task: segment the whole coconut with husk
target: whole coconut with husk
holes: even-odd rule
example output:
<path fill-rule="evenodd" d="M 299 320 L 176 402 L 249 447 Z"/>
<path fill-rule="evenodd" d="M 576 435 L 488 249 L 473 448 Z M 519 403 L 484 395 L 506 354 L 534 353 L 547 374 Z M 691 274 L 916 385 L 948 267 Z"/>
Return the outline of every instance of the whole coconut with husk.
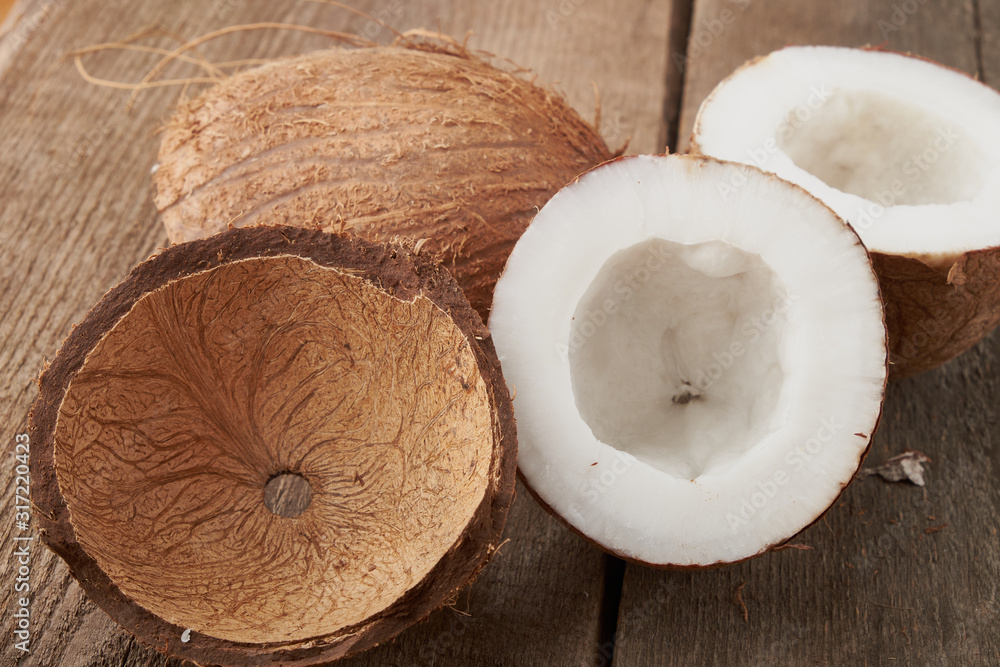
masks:
<path fill-rule="evenodd" d="M 323 664 L 385 641 L 447 601 L 495 553 L 514 489 L 516 442 L 511 404 L 489 334 L 453 279 L 439 264 L 396 246 L 378 245 L 304 229 L 261 227 L 235 230 L 170 248 L 139 266 L 77 325 L 40 379 L 40 393 L 31 414 L 33 497 L 44 543 L 65 560 L 89 597 L 144 643 L 198 664 L 227 665 Z"/>
<path fill-rule="evenodd" d="M 538 208 L 575 176 L 612 156 L 599 134 L 559 96 L 512 71 L 502 70 L 450 43 L 401 41 L 397 46 L 325 50 L 275 61 L 235 75 L 193 99 L 181 103 L 164 130 L 154 179 L 156 204 L 172 243 L 209 236 L 230 226 L 278 224 L 321 229 L 376 240 L 410 237 L 421 253 L 437 258 L 451 271 L 485 321 L 493 288 L 511 249 Z"/>

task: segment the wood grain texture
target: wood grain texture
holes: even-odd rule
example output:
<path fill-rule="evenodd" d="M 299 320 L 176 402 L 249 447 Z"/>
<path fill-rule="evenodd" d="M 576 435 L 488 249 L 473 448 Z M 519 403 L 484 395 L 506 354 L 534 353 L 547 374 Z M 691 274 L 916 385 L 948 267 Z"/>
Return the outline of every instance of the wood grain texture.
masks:
<path fill-rule="evenodd" d="M 972 0 L 976 19 L 974 27 L 979 38 L 979 44 L 978 55 L 980 60 L 979 75 L 984 82 L 994 87 L 1000 86 L 1000 3 L 990 0 Z"/>
<path fill-rule="evenodd" d="M 882 45 L 893 50 L 910 51 L 972 74 L 976 73 L 975 16 L 971 2 L 953 2 L 949 0 L 832 0 L 828 2 L 803 2 L 796 0 L 704 0 L 695 2 L 686 55 L 671 53 L 672 64 L 680 62 L 686 67 L 679 138 L 681 150 L 686 150 L 698 107 L 719 81 L 748 60 L 788 45 L 834 45 L 853 46 Z"/>
<path fill-rule="evenodd" d="M 505 536 L 511 539 L 468 590 L 458 597 L 453 606 L 431 615 L 427 622 L 405 632 L 390 643 L 338 664 L 347 667 L 409 667 L 413 665 L 567 665 L 592 665 L 600 663 L 599 618 L 592 614 L 601 607 L 601 580 L 604 574 L 603 559 L 597 549 L 566 529 L 561 523 L 543 511 L 519 482 L 516 498 L 508 516 Z"/>
<path fill-rule="evenodd" d="M 33 381 L 70 329 L 103 294 L 167 239 L 152 206 L 149 176 L 158 145 L 158 132 L 181 92 L 174 87 L 144 91 L 129 110 L 129 92 L 87 85 L 61 56 L 68 50 L 120 39 L 153 27 L 188 39 L 227 25 L 264 21 L 292 22 L 353 32 L 386 43 L 393 33 L 376 22 L 315 3 L 232 0 L 163 3 L 90 0 L 26 0 L 25 23 L 16 24 L 0 43 L 0 217 L 0 369 L 0 438 L 13 451 L 15 433 L 26 432 L 28 410 L 37 392 Z M 533 68 L 542 82 L 554 83 L 585 117 L 594 117 L 594 81 L 603 98 L 602 131 L 614 147 L 631 135 L 630 151 L 655 151 L 662 144 L 669 7 L 650 0 L 571 2 L 380 1 L 352 3 L 398 30 L 427 27 L 460 36 L 473 29 L 471 44 Z M 561 527 L 522 492 L 511 510 L 506 535 L 510 541 L 453 610 L 444 609 L 393 643 L 359 658 L 352 664 L 590 664 L 597 661 L 604 555 Z M 0 663 L 70 667 L 179 664 L 136 642 L 86 599 L 60 560 L 36 543 L 31 556 L 31 651 L 25 656 L 14 648 L 12 618 L 5 616 L 0 634 Z M 329 40 L 293 32 L 265 31 L 229 36 L 198 49 L 209 60 L 272 57 L 327 47 Z M 157 61 L 155 56 L 121 52 L 97 54 L 86 61 L 95 77 L 135 82 Z M 0 606 L 12 609 L 12 554 L 14 477 L 12 466 L 3 471 L 4 488 L 0 534 L 4 578 Z M 198 68 L 175 63 L 162 72 L 167 78 L 196 75 Z M 170 48 L 178 43 L 162 35 L 147 42 Z"/>
<path fill-rule="evenodd" d="M 925 489 L 904 483 L 888 484 L 875 477 L 856 479 L 825 518 L 792 540 L 814 550 L 787 549 L 726 569 L 701 573 L 669 573 L 629 567 L 626 573 L 615 655 L 616 665 L 726 664 L 991 665 L 1000 660 L 1000 604 L 998 600 L 1000 503 L 995 484 L 1000 442 L 995 432 L 996 406 L 1000 397 L 1000 336 L 993 335 L 967 354 L 939 370 L 890 385 L 885 415 L 867 462 L 873 465 L 909 446 L 932 457 Z M 721 637 L 724 641 L 703 641 L 706 636 Z M 745 620 L 738 592 L 748 612 Z"/>
<path fill-rule="evenodd" d="M 762 664 L 991 665 L 1000 663 L 1000 499 L 995 476 L 1000 469 L 1000 433 L 997 428 L 1000 393 L 1000 332 L 994 332 L 966 354 L 938 370 L 889 385 L 883 420 L 866 462 L 873 466 L 909 447 L 931 457 L 926 488 L 869 477 L 855 481 L 822 520 L 793 539 L 811 550 L 787 549 L 727 569 L 698 573 L 670 573 L 629 566 L 624 579 L 614 656 L 614 665 Z M 975 74 L 977 68 L 975 3 L 859 1 L 821 3 L 701 1 L 695 5 L 681 119 L 681 137 L 687 137 L 699 104 L 720 79 L 748 59 L 788 44 L 877 44 L 926 56 Z M 996 66 L 998 20 L 992 7 L 983 20 L 986 79 Z M 711 20 L 731 12 L 719 35 L 713 35 Z M 712 37 L 699 52 L 695 47 L 699 31 Z"/>
<path fill-rule="evenodd" d="M 2 74 L 13 61 L 16 54 L 27 41 L 30 35 L 43 23 L 56 14 L 58 10 L 66 0 L 15 0 L 4 9 L 2 0 L 0 3 L 0 74 Z"/>
<path fill-rule="evenodd" d="M 1000 659 L 1000 498 L 994 481 L 1000 470 L 1000 336 L 996 333 L 940 370 L 890 385 L 885 416 L 868 461 L 875 464 L 907 447 L 931 456 L 926 489 L 867 478 L 854 483 L 825 518 L 796 539 L 815 550 L 788 549 L 732 568 L 703 573 L 668 573 L 628 566 L 613 653 L 617 665 L 704 664 L 996 664 Z M 148 172 L 155 160 L 158 130 L 178 96 L 174 88 L 147 92 L 126 112 L 128 93 L 85 85 L 60 55 L 70 49 L 121 38 L 155 24 L 189 38 L 226 25 L 267 20 L 293 21 L 350 31 L 386 43 L 392 32 L 367 19 L 310 3 L 233 0 L 142 4 L 93 0 L 24 0 L 32 24 L 15 24 L 0 46 L 0 286 L 0 369 L 0 432 L 8 450 L 25 427 L 38 372 L 76 321 L 135 264 L 166 242 L 151 202 Z M 460 36 L 475 30 L 471 44 L 532 67 L 543 82 L 555 82 L 586 118 L 594 115 L 593 79 L 602 95 L 602 135 L 615 148 L 631 135 L 630 153 L 662 150 L 674 102 L 667 84 L 684 78 L 679 137 L 684 148 L 697 107 L 714 85 L 743 61 L 788 43 L 877 44 L 908 50 L 981 75 L 994 86 L 1000 81 L 1000 8 L 989 0 L 917 0 L 918 11 L 892 15 L 900 0 L 830 2 L 714 0 L 695 3 L 688 51 L 670 45 L 682 41 L 685 12 L 654 1 L 562 0 L 486 2 L 381 0 L 355 3 L 398 30 L 427 26 Z M 444 609 L 390 643 L 343 665 L 607 664 L 612 646 L 601 638 L 601 606 L 614 609 L 614 596 L 602 601 L 606 558 L 541 510 L 522 488 L 511 510 L 505 535 L 511 539 L 452 609 Z M 13 648 L 13 625 L 7 615 L 0 630 L 0 663 L 67 667 L 179 665 L 133 640 L 85 597 L 60 560 L 36 545 L 31 560 L 33 650 L 25 657 Z M 294 33 L 268 32 L 226 38 L 199 50 L 212 59 L 276 56 L 324 47 L 328 40 Z M 0 604 L 12 608 L 13 467 L 4 470 Z M 156 58 L 106 53 L 88 60 L 96 76 L 136 81 Z M 191 75 L 195 69 L 176 65 L 165 75 Z"/>

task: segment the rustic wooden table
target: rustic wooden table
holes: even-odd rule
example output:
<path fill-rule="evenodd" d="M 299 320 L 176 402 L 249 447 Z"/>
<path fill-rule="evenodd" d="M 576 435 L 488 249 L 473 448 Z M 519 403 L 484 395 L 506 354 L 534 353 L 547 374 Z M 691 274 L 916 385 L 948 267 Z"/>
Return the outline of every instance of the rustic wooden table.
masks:
<path fill-rule="evenodd" d="M 999 665 L 1000 655 L 1000 331 L 945 368 L 889 386 L 884 418 L 868 460 L 877 462 L 910 447 L 932 457 L 926 487 L 857 479 L 827 515 L 795 540 L 811 550 L 788 549 L 717 571 L 679 574 L 623 564 L 580 539 L 543 511 L 522 489 L 510 514 L 503 551 L 466 594 L 393 642 L 345 663 L 352 665 L 677 665 L 702 664 Z M 149 173 L 157 148 L 156 132 L 181 92 L 175 87 L 145 91 L 128 111 L 129 92 L 86 84 L 62 54 L 71 49 L 119 39 L 151 27 L 188 39 L 226 25 L 263 21 L 292 22 L 390 40 L 392 31 L 340 9 L 302 0 L 206 0 L 163 3 L 116 0 L 21 0 L 19 19 L 0 40 L 0 356 L 0 439 L 5 445 L 0 532 L 2 563 L 2 664 L 56 667 L 181 664 L 139 644 L 88 601 L 61 561 L 36 543 L 30 559 L 31 637 L 28 655 L 14 647 L 14 534 L 14 436 L 25 431 L 37 374 L 76 321 L 134 265 L 167 242 L 152 205 Z M 1000 3 L 995 0 L 497 0 L 349 0 L 395 29 L 426 27 L 461 37 L 473 30 L 472 44 L 532 68 L 588 118 L 595 113 L 594 82 L 602 95 L 602 133 L 615 147 L 631 137 L 628 152 L 661 152 L 666 144 L 683 150 L 699 103 L 721 78 L 747 59 L 787 44 L 880 44 L 921 54 L 1000 85 Z M 285 30 L 232 35 L 200 49 L 211 60 L 269 57 L 327 46 L 327 40 Z M 156 57 L 122 52 L 97 54 L 86 61 L 96 76 L 135 82 Z"/>

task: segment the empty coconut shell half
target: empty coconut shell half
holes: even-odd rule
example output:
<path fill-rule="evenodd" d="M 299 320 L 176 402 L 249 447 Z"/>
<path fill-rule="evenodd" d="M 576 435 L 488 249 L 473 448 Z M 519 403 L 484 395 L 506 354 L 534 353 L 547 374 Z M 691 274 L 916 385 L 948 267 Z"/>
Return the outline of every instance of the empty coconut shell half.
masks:
<path fill-rule="evenodd" d="M 484 565 L 497 545 L 513 493 L 516 441 L 511 405 L 489 334 L 451 276 L 435 263 L 400 247 L 350 240 L 311 230 L 261 227 L 235 230 L 170 248 L 144 262 L 103 298 L 73 331 L 45 373 L 31 414 L 33 495 L 45 544 L 62 557 L 91 599 L 144 643 L 201 665 L 320 664 L 383 642 L 440 606 Z"/>
<path fill-rule="evenodd" d="M 914 56 L 879 50 L 835 47 L 789 47 L 749 62 L 720 83 L 700 107 L 692 139 L 692 151 L 759 166 L 807 189 L 851 223 L 871 253 L 885 301 L 890 343 L 891 374 L 899 378 L 938 366 L 974 345 L 1000 321 L 1000 138 L 1000 94 L 963 73 Z"/>
<path fill-rule="evenodd" d="M 570 526 L 605 549 L 624 558 L 661 567 L 702 568 L 744 560 L 783 543 L 821 516 L 855 475 L 878 423 L 886 379 L 886 336 L 877 281 L 866 252 L 854 231 L 827 207 L 800 188 L 752 167 L 699 156 L 624 157 L 589 171 L 549 200 L 519 241 L 496 288 L 490 327 L 508 382 L 517 387 L 514 405 L 520 440 L 519 469 L 532 492 Z M 720 196 L 721 185 L 735 188 L 729 197 Z"/>
<path fill-rule="evenodd" d="M 231 225 L 280 224 L 320 229 L 383 241 L 402 235 L 421 245 L 420 252 L 438 258 L 451 271 L 474 307 L 487 319 L 493 286 L 512 247 L 537 210 L 555 192 L 579 174 L 612 156 L 598 133 L 557 94 L 514 72 L 504 71 L 451 44 L 404 42 L 397 46 L 325 50 L 275 61 L 234 75 L 178 107 L 164 129 L 154 178 L 156 204 L 171 242 L 182 242 L 211 235 Z"/>

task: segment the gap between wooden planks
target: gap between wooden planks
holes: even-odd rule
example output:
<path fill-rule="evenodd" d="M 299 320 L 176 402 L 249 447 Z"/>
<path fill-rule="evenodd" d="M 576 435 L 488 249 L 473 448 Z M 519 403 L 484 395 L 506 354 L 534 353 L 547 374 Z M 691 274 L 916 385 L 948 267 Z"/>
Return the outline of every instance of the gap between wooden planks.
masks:
<path fill-rule="evenodd" d="M 855 480 L 824 519 L 795 538 L 814 550 L 788 549 L 721 570 L 698 573 L 669 573 L 629 565 L 625 572 L 613 659 L 614 665 L 913 664 L 1000 665 L 1000 503 L 994 477 L 1000 466 L 1000 332 L 995 332 L 974 349 L 941 369 L 890 385 L 881 426 L 869 455 L 876 462 L 909 447 L 926 452 L 934 459 L 927 488 L 885 484 L 873 478 Z M 690 22 L 687 52 L 673 52 L 670 60 L 684 64 L 683 94 L 680 103 L 680 147 L 686 146 L 698 106 L 717 83 L 746 60 L 789 44 L 877 45 L 917 53 L 981 77 L 993 86 L 1000 82 L 1000 4 L 992 2 L 955 3 L 944 0 L 841 0 L 823 3 L 794 0 L 696 0 Z M 946 522 L 946 530 L 927 532 Z"/>
<path fill-rule="evenodd" d="M 154 25 L 189 38 L 223 26 L 262 21 L 296 22 L 359 33 L 386 42 L 392 32 L 366 19 L 316 4 L 293 0 L 266 3 L 237 0 L 162 2 L 28 0 L 18 9 L 24 18 L 0 43 L 0 177 L 0 279 L 2 283 L 0 430 L 6 443 L 23 431 L 36 389 L 32 381 L 76 321 L 133 266 L 167 242 L 150 201 L 149 170 L 156 160 L 157 133 L 180 91 L 163 89 L 143 93 L 130 112 L 124 108 L 129 93 L 86 85 L 61 55 L 72 49 L 123 38 Z M 476 33 L 471 44 L 534 69 L 542 82 L 557 86 L 586 118 L 594 117 L 593 81 L 602 94 L 602 133 L 613 146 L 631 137 L 630 152 L 658 152 L 663 146 L 670 8 L 662 2 L 594 0 L 583 2 L 363 0 L 352 4 L 401 30 L 428 26 L 461 37 L 470 29 Z M 617 593 L 604 591 L 606 557 L 546 514 L 521 490 L 509 517 L 506 545 L 465 596 L 389 644 L 354 660 L 358 665 L 593 664 L 601 661 L 601 629 L 608 623 L 604 598 L 616 603 Z M 135 641 L 85 598 L 62 562 L 37 544 L 31 558 L 32 652 L 22 657 L 9 642 L 0 647 L 3 664 L 117 667 L 165 664 L 160 653 Z M 295 33 L 241 34 L 202 48 L 208 58 L 269 57 L 327 47 L 328 41 Z M 156 59 L 134 54 L 105 53 L 88 60 L 96 76 L 136 82 Z M 13 513 L 3 512 L 0 523 L 4 563 L 10 562 Z M 4 508 L 13 507 L 13 470 L 6 473 Z M 5 584 L 0 604 L 9 609 L 13 590 Z M 191 74 L 178 64 L 164 75 Z"/>

